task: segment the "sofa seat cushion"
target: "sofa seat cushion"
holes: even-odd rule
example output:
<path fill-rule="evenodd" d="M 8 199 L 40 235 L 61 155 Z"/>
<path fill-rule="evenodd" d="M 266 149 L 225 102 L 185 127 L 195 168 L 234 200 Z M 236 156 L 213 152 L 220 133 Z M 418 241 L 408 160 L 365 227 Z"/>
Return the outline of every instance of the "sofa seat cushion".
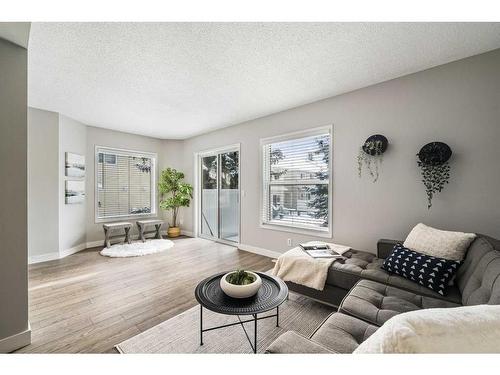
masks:
<path fill-rule="evenodd" d="M 448 286 L 447 291 L 445 297 L 421 285 L 417 284 L 412 281 L 399 276 L 391 276 L 386 284 L 388 285 L 411 292 L 416 294 L 446 301 L 457 304 L 461 304 L 461 294 L 457 286 Z"/>
<path fill-rule="evenodd" d="M 265 352 L 267 354 L 325 354 L 336 353 L 315 342 L 293 331 L 287 331 L 281 335 L 269 345 Z"/>
<path fill-rule="evenodd" d="M 338 311 L 358 318 L 375 325 L 380 326 L 392 317 L 401 313 L 423 309 L 432 308 L 440 308 L 457 307 L 462 305 L 456 303 L 417 294 L 390 286 L 368 280 L 360 280 L 344 299 Z"/>
<path fill-rule="evenodd" d="M 355 250 L 351 250 L 346 255 L 347 259 L 340 259 L 335 261 L 330 267 L 326 283 L 332 285 L 348 290 L 352 288 L 360 278 L 366 278 L 376 280 L 383 282 L 387 280 L 390 275 L 380 267 L 383 265 L 383 259 L 378 258 L 373 254 L 367 252 Z"/>
<path fill-rule="evenodd" d="M 332 313 L 311 337 L 312 341 L 334 352 L 341 353 L 351 353 L 364 341 L 376 331 L 378 327 L 367 323 L 363 321 L 347 315 L 339 313 Z"/>
<path fill-rule="evenodd" d="M 359 280 L 366 279 L 375 281 L 393 286 L 426 296 L 443 299 L 455 303 L 460 303 L 461 299 L 461 294 L 456 286 L 447 288 L 447 295 L 443 296 L 427 288 L 413 282 L 400 276 L 390 274 L 381 268 L 384 259 L 378 258 L 373 254 L 367 252 L 355 250 L 351 250 L 347 255 L 348 259 L 335 261 L 329 269 L 326 284 L 341 288 L 347 291 L 351 289 Z"/>

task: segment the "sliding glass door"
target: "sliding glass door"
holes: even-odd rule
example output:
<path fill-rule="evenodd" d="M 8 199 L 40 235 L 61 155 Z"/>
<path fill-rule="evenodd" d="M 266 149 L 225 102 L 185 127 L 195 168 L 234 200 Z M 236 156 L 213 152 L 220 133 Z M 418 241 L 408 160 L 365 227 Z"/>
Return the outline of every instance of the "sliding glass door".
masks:
<path fill-rule="evenodd" d="M 219 154 L 220 165 L 219 202 L 220 229 L 218 238 L 239 243 L 239 219 L 240 215 L 239 176 L 239 154 L 238 150 Z"/>
<path fill-rule="evenodd" d="M 216 154 L 215 156 L 206 156 L 201 158 L 201 234 L 206 237 L 217 238 L 218 236 L 218 158 Z"/>
<path fill-rule="evenodd" d="M 213 239 L 239 243 L 240 213 L 239 165 L 239 150 L 235 148 L 224 150 L 211 152 L 200 156 L 200 177 L 201 205 L 199 221 L 200 225 L 200 236 Z"/>

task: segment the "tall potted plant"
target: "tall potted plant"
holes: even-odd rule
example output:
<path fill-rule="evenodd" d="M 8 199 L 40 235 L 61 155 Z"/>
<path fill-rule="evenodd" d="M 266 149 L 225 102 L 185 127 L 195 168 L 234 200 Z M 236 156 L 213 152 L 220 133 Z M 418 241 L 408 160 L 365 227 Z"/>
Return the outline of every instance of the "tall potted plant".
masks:
<path fill-rule="evenodd" d="M 178 215 L 180 207 L 189 207 L 190 201 L 192 197 L 193 190 L 193 186 L 183 181 L 185 174 L 172 168 L 167 168 L 161 172 L 160 180 L 158 184 L 160 195 L 160 208 L 167 211 L 172 211 L 172 221 L 169 225 L 168 231 L 167 233 L 169 237 L 178 237 L 180 234 L 180 229 L 178 226 Z"/>

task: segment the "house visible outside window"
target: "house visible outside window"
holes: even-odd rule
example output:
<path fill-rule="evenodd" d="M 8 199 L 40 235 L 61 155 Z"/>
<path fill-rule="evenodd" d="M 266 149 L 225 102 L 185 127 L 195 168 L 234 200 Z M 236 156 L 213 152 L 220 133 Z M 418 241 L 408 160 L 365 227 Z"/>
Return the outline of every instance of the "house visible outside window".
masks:
<path fill-rule="evenodd" d="M 263 156 L 262 226 L 264 227 L 287 230 L 287 228 L 297 228 L 301 230 L 317 232 L 317 235 L 330 236 L 331 232 L 331 163 L 330 156 L 332 152 L 331 137 L 331 127 L 327 127 L 304 132 L 265 139 L 261 141 Z"/>
<path fill-rule="evenodd" d="M 101 163 L 112 164 L 116 164 L 116 155 L 112 154 L 108 154 L 100 153 L 98 155 L 98 162 Z"/>
<path fill-rule="evenodd" d="M 115 149 L 103 147 L 96 147 L 96 190 L 95 199 L 96 221 L 117 220 L 121 218 L 149 216 L 156 214 L 156 154 Z"/>

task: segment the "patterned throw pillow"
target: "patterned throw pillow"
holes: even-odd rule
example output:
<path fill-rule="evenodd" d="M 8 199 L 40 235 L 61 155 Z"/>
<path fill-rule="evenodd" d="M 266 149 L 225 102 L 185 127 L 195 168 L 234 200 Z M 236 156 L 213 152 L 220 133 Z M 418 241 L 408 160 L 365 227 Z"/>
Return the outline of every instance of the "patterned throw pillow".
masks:
<path fill-rule="evenodd" d="M 449 282 L 455 274 L 461 262 L 453 260 L 449 260 L 426 255 L 409 249 L 398 243 L 394 247 L 393 251 L 385 260 L 382 266 L 383 269 L 390 273 L 398 275 L 415 282 L 436 292 L 442 295 L 446 295 L 446 289 Z"/>

